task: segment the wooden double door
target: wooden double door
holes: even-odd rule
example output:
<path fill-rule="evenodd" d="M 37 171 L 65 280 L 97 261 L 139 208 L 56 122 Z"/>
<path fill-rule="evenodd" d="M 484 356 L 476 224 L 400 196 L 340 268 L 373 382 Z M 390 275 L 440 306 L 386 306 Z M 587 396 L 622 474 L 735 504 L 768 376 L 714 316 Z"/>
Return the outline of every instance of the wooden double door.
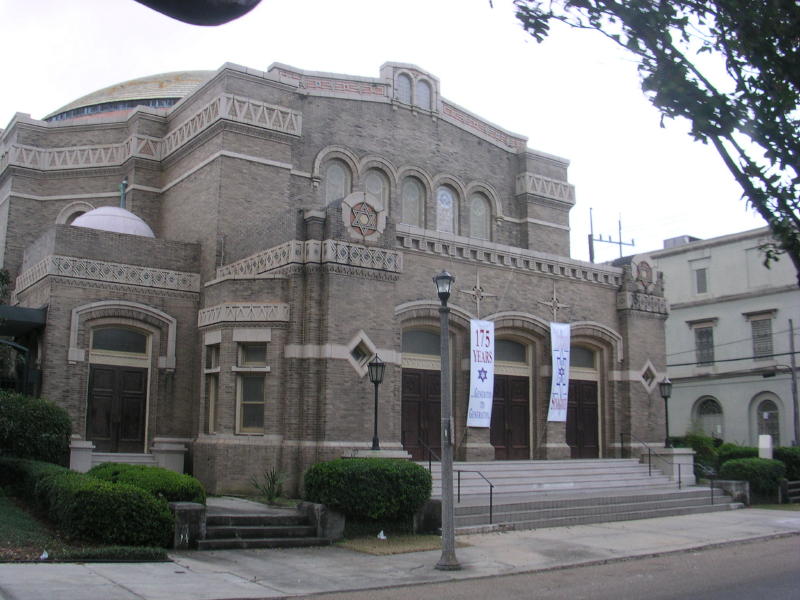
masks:
<path fill-rule="evenodd" d="M 529 377 L 502 375 L 495 375 L 492 414 L 490 432 L 490 442 L 495 447 L 495 460 L 526 460 L 530 458 L 530 438 Z"/>
<path fill-rule="evenodd" d="M 439 371 L 434 371 L 415 369 L 402 369 L 401 426 L 401 441 L 404 449 L 411 454 L 413 460 L 428 460 L 428 447 L 438 456 L 441 456 L 441 390 L 440 385 L 441 375 Z"/>
<path fill-rule="evenodd" d="M 570 449 L 572 458 L 599 458 L 598 388 L 597 382 L 589 381 L 571 380 L 569 383 L 566 430 L 566 442 Z"/>
<path fill-rule="evenodd" d="M 94 442 L 96 449 L 101 452 L 144 452 L 145 423 L 146 413 L 146 394 L 148 369 L 143 368 L 103 365 L 90 365 L 87 429 L 87 439 Z"/>

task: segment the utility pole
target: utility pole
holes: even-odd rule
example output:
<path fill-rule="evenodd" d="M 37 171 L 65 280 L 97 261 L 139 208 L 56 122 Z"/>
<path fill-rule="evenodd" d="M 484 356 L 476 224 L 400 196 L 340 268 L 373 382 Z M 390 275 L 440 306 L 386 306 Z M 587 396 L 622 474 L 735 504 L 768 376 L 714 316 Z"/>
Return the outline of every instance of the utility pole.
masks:
<path fill-rule="evenodd" d="M 590 208 L 590 233 L 588 236 L 589 252 L 590 262 L 594 264 L 594 242 L 610 243 L 618 246 L 620 259 L 623 255 L 623 246 L 628 246 L 633 247 L 635 243 L 633 238 L 628 242 L 623 241 L 622 234 L 621 215 L 619 216 L 618 223 L 618 239 L 614 240 L 610 234 L 607 239 L 604 239 L 602 234 L 597 238 L 594 237 L 593 227 L 592 208 Z"/>
<path fill-rule="evenodd" d="M 800 446 L 800 412 L 798 407 L 797 367 L 796 366 L 793 320 L 789 318 L 790 353 L 791 384 L 794 418 L 794 435 L 793 446 Z"/>

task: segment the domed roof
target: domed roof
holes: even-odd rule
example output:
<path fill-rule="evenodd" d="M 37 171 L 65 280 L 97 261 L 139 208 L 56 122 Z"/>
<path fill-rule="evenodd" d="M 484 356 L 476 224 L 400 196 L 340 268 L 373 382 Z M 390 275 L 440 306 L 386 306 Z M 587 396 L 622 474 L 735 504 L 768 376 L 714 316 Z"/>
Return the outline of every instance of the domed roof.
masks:
<path fill-rule="evenodd" d="M 180 71 L 147 76 L 115 84 L 91 93 L 76 100 L 49 114 L 44 120 L 60 120 L 129 109 L 139 105 L 159 107 L 171 106 L 209 79 L 216 71 Z"/>
<path fill-rule="evenodd" d="M 126 209 L 113 206 L 104 206 L 92 210 L 76 218 L 71 224 L 73 226 L 105 231 L 155 238 L 153 231 L 143 220 Z"/>

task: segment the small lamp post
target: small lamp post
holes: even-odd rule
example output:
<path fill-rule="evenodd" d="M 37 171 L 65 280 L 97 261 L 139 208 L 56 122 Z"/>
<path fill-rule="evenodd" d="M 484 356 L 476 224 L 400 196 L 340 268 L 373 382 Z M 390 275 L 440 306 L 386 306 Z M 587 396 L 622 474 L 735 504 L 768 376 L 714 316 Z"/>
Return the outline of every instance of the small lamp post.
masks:
<path fill-rule="evenodd" d="M 452 398 L 450 380 L 449 339 L 449 308 L 447 304 L 455 277 L 444 270 L 433 278 L 441 304 L 439 309 L 440 321 L 441 388 L 440 392 L 441 420 L 441 477 L 442 499 L 442 555 L 435 568 L 439 570 L 457 570 L 461 568 L 455 554 L 453 483 L 453 447 L 451 422 L 452 418 Z"/>
<path fill-rule="evenodd" d="M 368 364 L 368 371 L 370 380 L 374 385 L 374 426 L 372 444 L 372 450 L 380 450 L 378 434 L 378 388 L 383 379 L 385 368 L 385 364 L 376 353 L 374 360 Z"/>
<path fill-rule="evenodd" d="M 665 412 L 665 429 L 666 433 L 665 444 L 665 448 L 672 448 L 669 433 L 668 401 L 671 395 L 672 387 L 672 382 L 666 377 L 658 384 L 659 386 L 660 394 L 664 400 Z"/>

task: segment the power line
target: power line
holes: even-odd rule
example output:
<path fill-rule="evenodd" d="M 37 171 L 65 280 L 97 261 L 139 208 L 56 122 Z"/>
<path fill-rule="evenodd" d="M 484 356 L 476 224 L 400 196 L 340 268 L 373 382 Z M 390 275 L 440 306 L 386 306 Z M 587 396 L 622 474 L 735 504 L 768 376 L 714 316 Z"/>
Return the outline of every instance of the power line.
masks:
<path fill-rule="evenodd" d="M 800 352 L 786 352 L 784 353 L 778 353 L 766 355 L 740 357 L 736 358 L 718 359 L 706 362 L 701 362 L 697 361 L 684 363 L 669 364 L 665 365 L 668 367 L 689 366 L 705 366 L 718 363 L 739 361 L 772 358 L 782 356 L 790 356 L 793 354 L 800 354 Z M 768 368 L 775 365 L 765 365 L 765 368 Z"/>

